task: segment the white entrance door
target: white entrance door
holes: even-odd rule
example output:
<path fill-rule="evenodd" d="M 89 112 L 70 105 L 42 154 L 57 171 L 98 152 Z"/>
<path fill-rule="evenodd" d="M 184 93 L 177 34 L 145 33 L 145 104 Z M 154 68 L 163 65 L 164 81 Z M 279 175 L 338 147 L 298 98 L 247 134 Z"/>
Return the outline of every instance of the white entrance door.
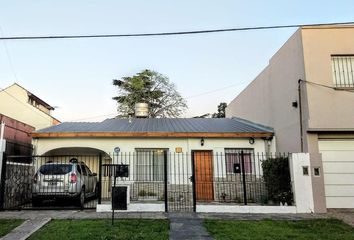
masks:
<path fill-rule="evenodd" d="M 330 139 L 332 140 L 319 140 L 319 150 L 322 155 L 325 192 L 327 208 L 354 208 L 354 139 L 340 140 Z"/>

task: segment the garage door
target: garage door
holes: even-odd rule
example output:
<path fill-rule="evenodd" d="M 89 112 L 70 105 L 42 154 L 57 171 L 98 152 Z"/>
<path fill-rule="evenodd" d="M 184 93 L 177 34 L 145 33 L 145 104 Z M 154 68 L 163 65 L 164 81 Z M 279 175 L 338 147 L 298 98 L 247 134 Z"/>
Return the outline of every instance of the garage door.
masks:
<path fill-rule="evenodd" d="M 354 208 L 354 139 L 350 140 L 319 140 L 319 149 L 322 154 L 325 191 L 326 200 L 327 208 Z"/>

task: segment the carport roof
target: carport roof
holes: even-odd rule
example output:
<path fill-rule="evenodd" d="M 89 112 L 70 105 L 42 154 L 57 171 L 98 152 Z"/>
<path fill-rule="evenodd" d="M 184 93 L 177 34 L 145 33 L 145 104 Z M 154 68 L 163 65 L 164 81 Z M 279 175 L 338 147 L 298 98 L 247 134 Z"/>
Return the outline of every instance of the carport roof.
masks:
<path fill-rule="evenodd" d="M 45 137 L 272 137 L 274 132 L 274 129 L 239 118 L 144 118 L 133 118 L 131 119 L 107 119 L 101 122 L 65 122 L 58 125 L 36 131 L 31 135 L 36 138 Z"/>

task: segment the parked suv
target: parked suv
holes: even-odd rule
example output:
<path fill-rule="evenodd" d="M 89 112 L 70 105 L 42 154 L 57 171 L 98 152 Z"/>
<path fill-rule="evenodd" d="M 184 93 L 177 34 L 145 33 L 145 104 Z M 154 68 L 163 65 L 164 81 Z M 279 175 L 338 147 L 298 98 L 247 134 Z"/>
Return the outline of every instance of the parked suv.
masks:
<path fill-rule="evenodd" d="M 82 208 L 84 207 L 85 199 L 89 197 L 98 196 L 97 174 L 91 172 L 91 171 L 84 162 L 79 162 L 75 157 L 67 163 L 57 162 L 48 162 L 40 167 L 34 176 L 32 192 L 32 202 L 33 206 L 39 206 L 44 199 L 56 199 L 65 198 L 74 200 L 76 205 L 80 206 Z"/>

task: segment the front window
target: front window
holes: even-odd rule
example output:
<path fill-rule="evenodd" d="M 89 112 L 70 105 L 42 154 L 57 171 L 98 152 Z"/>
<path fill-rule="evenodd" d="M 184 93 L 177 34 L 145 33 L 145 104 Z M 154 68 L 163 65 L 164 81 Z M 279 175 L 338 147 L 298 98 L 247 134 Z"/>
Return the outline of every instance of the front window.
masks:
<path fill-rule="evenodd" d="M 136 180 L 139 181 L 163 181 L 164 179 L 164 162 L 165 150 L 161 149 L 137 149 L 136 152 L 137 152 L 136 167 Z"/>
<path fill-rule="evenodd" d="M 333 76 L 334 86 L 340 88 L 354 88 L 354 55 L 348 55 L 344 56 L 333 56 L 331 57 L 332 63 L 332 72 Z"/>
<path fill-rule="evenodd" d="M 243 154 L 244 164 L 244 172 L 247 173 L 253 173 L 252 169 L 253 163 L 252 158 L 253 160 L 253 149 L 239 149 L 236 148 L 232 149 L 225 149 L 225 155 L 226 173 L 229 174 L 234 174 L 234 166 L 235 164 L 239 164 L 242 173 L 242 156 Z"/>

